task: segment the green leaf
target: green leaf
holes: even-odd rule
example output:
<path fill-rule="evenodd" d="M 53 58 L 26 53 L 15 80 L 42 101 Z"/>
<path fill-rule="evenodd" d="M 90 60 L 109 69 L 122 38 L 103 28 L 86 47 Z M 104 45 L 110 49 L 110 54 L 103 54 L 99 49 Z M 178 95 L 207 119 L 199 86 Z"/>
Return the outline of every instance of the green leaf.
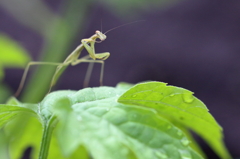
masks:
<path fill-rule="evenodd" d="M 30 146 L 34 148 L 30 158 L 37 159 L 40 151 L 40 144 L 42 133 L 42 128 L 47 126 L 54 128 L 54 124 L 49 124 L 53 118 L 57 118 L 59 122 L 54 133 L 46 138 L 52 138 L 48 158 L 71 159 L 79 157 L 83 159 L 87 159 L 91 156 L 95 159 L 147 159 L 145 158 L 158 159 L 170 158 L 179 159 L 185 158 L 192 159 L 203 159 L 196 151 L 198 147 L 187 130 L 191 128 L 206 139 L 206 135 L 216 133 L 211 138 L 221 136 L 221 129 L 214 119 L 208 112 L 208 110 L 202 102 L 193 96 L 191 92 L 182 88 L 168 86 L 164 83 L 156 82 L 149 82 L 136 85 L 132 89 L 130 84 L 119 84 L 116 88 L 110 87 L 88 88 L 77 91 L 58 91 L 48 94 L 40 104 L 27 104 L 18 102 L 15 98 L 11 98 L 6 105 L 0 105 L 2 115 L 0 121 L 4 121 L 6 131 L 11 140 L 10 145 L 12 158 L 16 159 L 21 157 L 23 151 Z M 208 140 L 208 142 L 219 147 L 224 148 L 221 138 Z M 195 123 L 206 132 L 198 132 Z M 37 118 L 32 118 L 29 114 L 38 115 Z M 222 149 L 223 153 L 227 154 L 227 149 Z M 13 118 L 11 114 L 15 114 L 17 118 Z M 207 125 L 206 129 L 203 124 Z"/>
<path fill-rule="evenodd" d="M 20 106 L 12 105 L 4 104 L 0 104 L 0 128 L 4 126 L 5 124 L 11 120 L 17 115 L 20 113 L 18 112 L 29 112 L 35 114 L 34 111 L 33 111 L 29 109 L 24 107 L 24 105 Z"/>
<path fill-rule="evenodd" d="M 31 155 L 30 159 L 37 159 L 40 147 L 41 140 L 42 134 L 42 126 L 38 119 L 36 117 L 32 117 L 25 113 L 21 113 L 4 127 L 7 135 L 10 140 L 9 147 L 10 151 L 11 159 L 18 159 L 22 157 L 24 153 L 27 148 L 32 147 Z"/>
<path fill-rule="evenodd" d="M 178 128 L 182 130 L 188 139 L 188 140 L 192 141 L 189 143 L 189 147 L 190 145 L 191 147 L 192 148 L 197 152 L 204 158 L 207 158 L 206 155 L 196 141 L 192 134 L 187 128 L 182 126 L 183 125 L 177 125 L 175 122 L 174 125 L 178 127 Z"/>
<path fill-rule="evenodd" d="M 165 117 L 169 120 L 182 125 L 193 130 L 205 140 L 221 158 L 226 159 L 231 158 L 222 140 L 223 136 L 222 129 L 208 111 L 205 105 L 198 99 L 192 95 L 192 92 L 182 88 L 172 86 L 168 86 L 164 83 L 158 82 L 149 82 L 145 83 L 136 85 L 126 92 L 120 97 L 118 101 L 122 103 L 127 104 L 150 108 L 156 110 L 161 116 Z"/>
<path fill-rule="evenodd" d="M 19 67 L 24 68 L 29 61 L 30 61 L 30 57 L 28 55 L 27 51 L 15 41 L 11 39 L 11 38 L 4 34 L 0 34 L 0 70 L 2 70 L 2 67 Z"/>
<path fill-rule="evenodd" d="M 90 153 L 94 159 L 136 159 L 134 158 L 144 159 L 148 158 L 155 159 L 172 158 L 177 159 L 188 158 L 192 158 L 196 159 L 201 158 L 189 145 L 189 141 L 180 129 L 179 129 L 161 117 L 152 109 L 122 104 L 117 102 L 118 97 L 123 93 L 123 88 L 119 89 L 110 87 L 100 87 L 98 88 L 86 88 L 75 93 L 70 91 L 68 95 L 61 96 L 63 92 L 54 92 L 50 97 L 56 97 L 58 102 L 53 99 L 48 97 L 42 102 L 40 106 L 42 110 L 47 110 L 47 118 L 53 111 L 59 119 L 59 128 L 56 130 L 58 134 L 59 143 L 63 153 L 67 156 L 73 153 L 79 145 L 83 145 Z M 46 108 L 47 105 L 52 107 L 51 108 Z"/>
<path fill-rule="evenodd" d="M 6 136 L 3 130 L 4 129 L 0 129 L 0 140 L 1 138 L 0 143 L 0 150 L 1 158 L 5 159 L 9 159 L 8 152 L 8 141 Z"/>
<path fill-rule="evenodd" d="M 0 128 L 4 126 L 4 129 L 6 133 L 6 135 L 9 140 L 10 154 L 11 158 L 16 159 L 21 158 L 21 157 L 26 149 L 27 148 L 31 146 L 35 146 L 39 145 L 40 141 L 41 140 L 37 140 L 37 138 L 41 139 L 41 125 L 37 118 L 32 118 L 31 116 L 37 117 L 37 105 L 33 104 L 25 104 L 21 103 L 15 98 L 10 98 L 7 103 L 8 104 L 1 104 L 0 107 Z M 37 132 L 35 128 L 39 125 L 40 125 L 40 129 L 37 130 Z"/>

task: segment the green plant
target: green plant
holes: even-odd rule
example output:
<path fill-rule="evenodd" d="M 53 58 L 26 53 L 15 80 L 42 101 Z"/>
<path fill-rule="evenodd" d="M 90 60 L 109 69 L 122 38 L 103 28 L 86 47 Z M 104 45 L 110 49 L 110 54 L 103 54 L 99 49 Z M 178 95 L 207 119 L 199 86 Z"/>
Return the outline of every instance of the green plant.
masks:
<path fill-rule="evenodd" d="M 77 91 L 58 91 L 48 94 L 40 103 L 36 104 L 21 103 L 14 98 L 12 98 L 5 104 L 0 105 L 0 127 L 3 127 L 9 139 L 10 152 L 12 159 L 19 158 L 27 147 L 32 146 L 33 150 L 31 155 L 32 159 L 38 158 L 41 159 L 51 158 L 66 159 L 76 158 L 87 159 L 91 156 L 95 159 L 150 159 L 163 159 L 167 158 L 182 159 L 199 159 L 203 158 L 204 154 L 200 149 L 189 132 L 189 128 L 203 138 L 222 159 L 230 159 L 230 156 L 222 141 L 222 129 L 213 118 L 206 107 L 200 100 L 193 96 L 193 93 L 185 89 L 167 85 L 161 82 L 148 82 L 138 84 L 134 86 L 122 82 L 115 87 L 107 87 L 87 88 Z"/>

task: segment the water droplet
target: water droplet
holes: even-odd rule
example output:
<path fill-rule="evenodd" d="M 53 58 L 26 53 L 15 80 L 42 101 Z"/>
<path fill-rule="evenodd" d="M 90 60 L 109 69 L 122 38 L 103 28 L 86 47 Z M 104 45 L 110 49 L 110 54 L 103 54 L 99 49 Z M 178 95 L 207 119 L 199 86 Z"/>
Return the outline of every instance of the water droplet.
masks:
<path fill-rule="evenodd" d="M 180 130 L 178 130 L 177 133 L 178 136 L 182 136 L 183 134 L 184 133 Z"/>
<path fill-rule="evenodd" d="M 168 157 L 166 153 L 162 151 L 155 151 L 155 155 L 160 158 L 163 159 L 167 159 Z"/>
<path fill-rule="evenodd" d="M 136 93 L 135 95 L 132 95 L 133 98 L 137 97 Z"/>
<path fill-rule="evenodd" d="M 190 143 L 188 139 L 185 137 L 181 139 L 181 143 L 185 146 L 188 146 L 189 142 Z"/>
<path fill-rule="evenodd" d="M 178 150 L 180 154 L 181 158 L 182 159 L 192 159 L 192 157 L 190 153 L 188 152 L 190 151 L 184 150 Z"/>
<path fill-rule="evenodd" d="M 170 98 L 171 97 L 175 96 L 175 94 L 170 94 Z"/>
<path fill-rule="evenodd" d="M 114 92 L 110 92 L 112 91 L 108 92 L 110 96 L 111 95 L 115 93 Z"/>
<path fill-rule="evenodd" d="M 193 93 L 186 93 L 182 94 L 182 95 L 184 102 L 189 103 L 193 102 L 194 98 L 195 97 L 191 94 Z"/>

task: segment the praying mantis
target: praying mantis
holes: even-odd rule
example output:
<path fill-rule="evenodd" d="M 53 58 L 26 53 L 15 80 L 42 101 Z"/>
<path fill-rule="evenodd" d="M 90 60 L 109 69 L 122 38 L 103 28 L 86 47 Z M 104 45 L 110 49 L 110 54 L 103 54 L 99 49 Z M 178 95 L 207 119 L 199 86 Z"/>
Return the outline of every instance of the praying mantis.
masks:
<path fill-rule="evenodd" d="M 48 93 L 50 92 L 52 88 L 56 83 L 58 79 L 66 68 L 70 65 L 74 66 L 80 63 L 89 63 L 89 65 L 84 81 L 84 87 L 86 87 L 90 78 L 94 62 L 95 63 L 100 63 L 101 65 L 100 80 L 100 85 L 104 84 L 103 83 L 104 64 L 104 60 L 106 60 L 110 55 L 110 53 L 108 52 L 99 53 L 95 53 L 95 43 L 100 43 L 106 39 L 107 38 L 106 33 L 123 26 L 142 21 L 145 21 L 144 20 L 140 20 L 128 23 L 112 28 L 104 33 L 100 32 L 102 31 L 97 30 L 94 35 L 93 35 L 89 38 L 83 39 L 81 40 L 81 44 L 77 46 L 77 47 L 73 52 L 68 55 L 66 59 L 62 63 L 54 62 L 45 62 L 35 61 L 29 62 L 24 71 L 21 81 L 15 95 L 16 98 L 20 93 L 22 89 L 30 66 L 37 65 L 52 65 L 57 66 L 56 70 L 53 76 L 51 81 L 50 86 Z M 79 57 L 81 53 L 84 48 L 88 51 L 88 55 L 84 56 L 85 57 L 79 58 Z M 101 41 L 97 41 L 98 38 Z"/>
<path fill-rule="evenodd" d="M 95 42 L 99 43 L 103 41 L 108 37 L 105 34 L 108 32 L 102 33 L 103 32 L 97 30 L 94 35 L 93 35 L 89 38 L 81 40 L 81 44 L 77 46 L 77 48 L 70 54 L 68 56 L 64 61 L 63 63 L 49 62 L 45 62 L 35 61 L 29 62 L 25 69 L 19 86 L 15 94 L 16 98 L 19 95 L 22 89 L 30 66 L 37 65 L 53 65 L 57 66 L 56 70 L 52 78 L 50 86 L 48 93 L 50 92 L 52 88 L 56 83 L 58 79 L 65 69 L 70 65 L 74 66 L 80 63 L 84 63 L 85 62 L 90 63 L 89 66 L 84 82 L 85 84 L 84 83 L 85 87 L 89 79 L 91 74 L 93 63 L 99 63 L 103 66 L 101 66 L 100 81 L 100 85 L 102 85 L 103 78 L 104 64 L 104 60 L 106 60 L 110 55 L 110 53 L 108 52 L 99 53 L 95 53 L 95 47 L 94 49 Z M 89 54 L 79 59 L 79 57 L 81 53 L 84 48 L 85 48 Z M 101 39 L 98 42 L 97 39 Z"/>

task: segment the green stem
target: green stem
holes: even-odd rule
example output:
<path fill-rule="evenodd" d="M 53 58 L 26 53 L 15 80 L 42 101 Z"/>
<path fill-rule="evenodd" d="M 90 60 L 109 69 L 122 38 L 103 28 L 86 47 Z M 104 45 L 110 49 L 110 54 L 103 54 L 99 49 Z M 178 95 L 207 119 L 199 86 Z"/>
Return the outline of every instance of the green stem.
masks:
<path fill-rule="evenodd" d="M 57 123 L 56 117 L 52 117 L 47 123 L 48 124 L 45 124 L 43 132 L 42 140 L 40 148 L 39 159 L 47 159 L 50 145 L 52 134 L 53 131 L 55 126 Z"/>

